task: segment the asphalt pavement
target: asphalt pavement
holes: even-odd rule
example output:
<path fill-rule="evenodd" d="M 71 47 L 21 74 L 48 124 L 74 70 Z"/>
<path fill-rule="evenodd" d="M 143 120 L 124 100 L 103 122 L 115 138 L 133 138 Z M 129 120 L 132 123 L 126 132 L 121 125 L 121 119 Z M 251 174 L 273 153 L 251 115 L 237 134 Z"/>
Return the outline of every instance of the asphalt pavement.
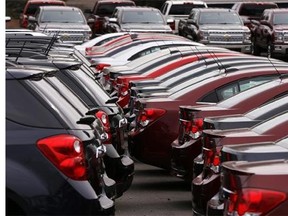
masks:
<path fill-rule="evenodd" d="M 168 171 L 138 162 L 135 162 L 135 175 L 131 187 L 121 197 L 116 200 L 116 210 L 115 215 L 118 216 L 180 216 L 189 216 L 193 215 L 192 210 L 190 186 L 181 179 L 171 176 Z"/>

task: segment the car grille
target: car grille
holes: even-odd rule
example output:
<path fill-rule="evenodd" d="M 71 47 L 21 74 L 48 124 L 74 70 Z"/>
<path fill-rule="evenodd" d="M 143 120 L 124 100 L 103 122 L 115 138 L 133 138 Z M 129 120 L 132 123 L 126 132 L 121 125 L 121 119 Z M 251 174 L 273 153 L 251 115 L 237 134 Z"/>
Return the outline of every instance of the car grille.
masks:
<path fill-rule="evenodd" d="M 284 33 L 284 37 L 282 38 L 284 38 L 284 42 L 287 43 L 288 43 L 288 31 L 284 31 L 283 35 Z"/>
<path fill-rule="evenodd" d="M 224 44 L 231 43 L 242 43 L 244 39 L 244 36 L 242 31 L 209 31 L 209 42 L 212 43 L 226 43 Z"/>
<path fill-rule="evenodd" d="M 83 30 L 82 32 L 78 31 L 56 31 L 58 30 L 52 31 L 54 30 L 50 31 L 49 29 L 48 33 L 51 34 L 56 34 L 56 35 L 58 34 L 60 39 L 64 42 L 83 42 L 85 39 L 85 33 Z"/>

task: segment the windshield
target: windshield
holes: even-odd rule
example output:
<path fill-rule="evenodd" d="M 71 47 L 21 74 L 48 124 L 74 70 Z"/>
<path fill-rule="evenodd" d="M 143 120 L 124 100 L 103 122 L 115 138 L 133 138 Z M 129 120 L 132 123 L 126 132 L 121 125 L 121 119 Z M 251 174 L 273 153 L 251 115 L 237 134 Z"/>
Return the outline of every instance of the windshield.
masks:
<path fill-rule="evenodd" d="M 273 24 L 274 23 L 276 25 L 285 25 L 283 24 L 287 25 L 288 24 L 287 13 L 276 13 L 278 14 L 274 14 Z"/>
<path fill-rule="evenodd" d="M 172 15 L 189 15 L 192 9 L 195 8 L 205 8 L 205 5 L 203 4 L 184 4 L 178 5 L 174 4 L 173 6 L 172 4 L 169 14 Z"/>
<path fill-rule="evenodd" d="M 242 24 L 241 20 L 238 15 L 234 12 L 228 12 L 222 11 L 220 12 L 202 12 L 200 15 L 199 24 L 237 24 L 239 25 Z"/>
<path fill-rule="evenodd" d="M 82 24 L 86 23 L 86 22 L 80 11 L 76 10 L 44 10 L 40 18 L 41 22 L 47 22 L 66 23 L 82 23 Z"/>
<path fill-rule="evenodd" d="M 28 9 L 27 7 L 26 15 L 34 15 L 37 10 L 40 6 L 48 6 L 46 5 L 53 6 L 63 6 L 65 5 L 63 1 L 63 3 L 61 2 L 54 2 L 52 3 L 37 3 L 29 4 Z"/>
<path fill-rule="evenodd" d="M 164 21 L 160 12 L 156 11 L 125 11 L 122 16 L 122 23 L 157 23 L 164 24 Z"/>

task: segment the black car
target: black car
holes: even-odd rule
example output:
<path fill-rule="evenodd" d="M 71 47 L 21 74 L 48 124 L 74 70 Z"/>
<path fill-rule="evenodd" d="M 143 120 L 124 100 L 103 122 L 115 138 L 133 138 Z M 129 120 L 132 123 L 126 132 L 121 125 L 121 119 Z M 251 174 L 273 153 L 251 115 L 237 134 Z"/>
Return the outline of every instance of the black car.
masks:
<path fill-rule="evenodd" d="M 60 70 L 60 71 L 54 75 L 61 81 L 59 82 L 48 79 L 57 87 L 59 92 L 66 91 L 64 86 L 69 86 L 70 90 L 76 93 L 87 106 L 83 108 L 82 112 L 87 112 L 98 118 L 104 126 L 104 128 L 108 136 L 104 143 L 107 150 L 107 154 L 104 157 L 107 175 L 115 181 L 117 186 L 116 189 L 116 197 L 120 197 L 130 186 L 132 182 L 134 174 L 134 163 L 127 153 L 126 141 L 125 140 L 126 126 L 127 122 L 122 110 L 110 97 L 97 83 L 93 78 L 86 65 L 72 58 L 53 58 L 53 60 L 43 60 L 27 58 L 19 58 L 17 61 L 18 64 L 41 66 L 53 66 Z M 66 94 L 65 97 L 74 104 L 76 100 L 73 94 Z"/>
<path fill-rule="evenodd" d="M 96 118 L 91 115 L 84 115 L 70 103 L 54 88 L 46 82 L 45 77 L 51 77 L 58 70 L 43 70 L 33 68 L 8 66 L 6 70 L 6 215 L 45 215 L 49 214 L 60 215 L 93 215 L 114 214 L 114 202 L 106 196 L 103 186 L 104 181 L 103 174 L 104 169 L 102 160 L 105 152 L 105 148 L 97 136 Z"/>

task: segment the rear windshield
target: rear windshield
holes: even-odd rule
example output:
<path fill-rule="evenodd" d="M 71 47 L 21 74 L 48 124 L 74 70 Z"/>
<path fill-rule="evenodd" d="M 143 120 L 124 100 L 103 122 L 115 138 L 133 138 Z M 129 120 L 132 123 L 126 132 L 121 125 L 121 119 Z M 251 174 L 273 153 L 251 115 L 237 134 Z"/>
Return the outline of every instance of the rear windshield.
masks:
<path fill-rule="evenodd" d="M 109 16 L 109 18 L 112 14 L 115 8 L 121 6 L 132 6 L 136 5 L 132 2 L 128 2 L 124 3 L 110 3 L 100 4 L 95 14 L 99 15 L 100 16 Z"/>
<path fill-rule="evenodd" d="M 55 2 L 51 3 L 37 3 L 29 4 L 28 9 L 27 7 L 26 15 L 34 15 L 37 10 L 40 6 L 63 6 L 66 4 L 63 2 L 64 3 L 60 2 Z"/>
<path fill-rule="evenodd" d="M 183 4 L 179 5 L 172 5 L 169 13 L 171 15 L 189 15 L 191 10 L 194 8 L 205 8 L 205 5 L 203 4 Z"/>
<path fill-rule="evenodd" d="M 240 8 L 239 15 L 244 16 L 254 16 L 261 17 L 262 14 L 265 9 L 276 8 L 277 8 L 277 5 L 271 4 L 259 4 L 255 3 L 257 4 L 242 4 L 244 5 Z"/>

